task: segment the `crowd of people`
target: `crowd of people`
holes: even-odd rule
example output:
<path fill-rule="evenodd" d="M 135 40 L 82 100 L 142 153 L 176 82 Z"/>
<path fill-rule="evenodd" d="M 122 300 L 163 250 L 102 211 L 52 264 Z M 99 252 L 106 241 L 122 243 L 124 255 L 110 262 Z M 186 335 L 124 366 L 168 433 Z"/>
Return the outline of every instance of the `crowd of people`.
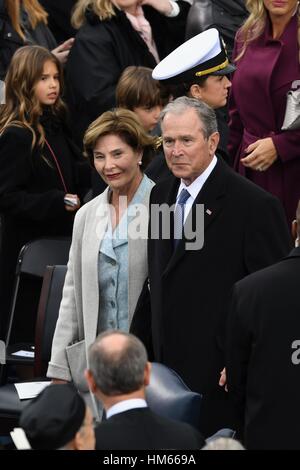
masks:
<path fill-rule="evenodd" d="M 1 222 L 0 269 L 0 339 L 6 336 L 18 253 L 24 244 L 39 237 L 72 236 L 66 276 L 47 375 L 53 383 L 26 407 L 19 422 L 32 449 L 201 449 L 207 438 L 222 428 L 231 428 L 247 449 L 300 449 L 297 435 L 299 382 L 297 378 L 298 352 L 298 287 L 300 223 L 300 120 L 289 102 L 300 81 L 300 9 L 297 0 L 278 2 L 271 0 L 193 0 L 83 0 L 64 2 L 29 0 L 0 0 L 0 78 L 5 83 L 0 115 L 0 212 Z M 202 395 L 200 429 L 160 417 L 148 408 L 144 392 L 151 377 L 151 361 L 161 363 L 176 371 L 190 389 Z M 33 327 L 40 286 L 28 279 L 21 304 L 25 321 Z M 92 427 L 93 416 L 98 424 L 94 434 Z"/>

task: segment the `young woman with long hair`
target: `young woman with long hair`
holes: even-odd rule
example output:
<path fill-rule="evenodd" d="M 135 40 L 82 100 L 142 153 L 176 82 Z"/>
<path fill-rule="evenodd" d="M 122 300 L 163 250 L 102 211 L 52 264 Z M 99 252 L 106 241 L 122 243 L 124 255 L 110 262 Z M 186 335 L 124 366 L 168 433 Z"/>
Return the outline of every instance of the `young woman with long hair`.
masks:
<path fill-rule="evenodd" d="M 66 122 L 66 108 L 60 97 L 62 86 L 62 72 L 60 62 L 51 52 L 38 46 L 25 46 L 16 52 L 10 64 L 6 78 L 5 104 L 1 106 L 0 129 L 0 210 L 2 222 L 2 241 L 0 261 L 0 298 L 2 327 L 5 327 L 5 320 L 9 307 L 15 266 L 19 250 L 28 241 L 43 236 L 71 235 L 74 215 L 80 204 L 79 189 L 81 185 L 79 181 L 79 168 L 81 156 L 71 140 Z M 72 205 L 66 204 L 66 197 L 71 199 Z M 89 185 L 88 175 L 83 185 Z"/>

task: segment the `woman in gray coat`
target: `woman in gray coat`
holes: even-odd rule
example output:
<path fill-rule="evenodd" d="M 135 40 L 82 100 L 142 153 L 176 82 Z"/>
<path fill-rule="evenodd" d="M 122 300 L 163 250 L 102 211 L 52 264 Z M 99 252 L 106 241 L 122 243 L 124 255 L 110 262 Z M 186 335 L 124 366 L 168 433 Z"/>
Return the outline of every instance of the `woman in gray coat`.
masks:
<path fill-rule="evenodd" d="M 93 342 L 98 334 L 108 329 L 118 329 L 128 331 L 138 298 L 147 275 L 147 232 L 149 195 L 154 183 L 142 173 L 142 169 L 155 147 L 155 138 L 146 134 L 133 112 L 122 109 L 105 112 L 90 125 L 85 135 L 84 142 L 86 153 L 90 161 L 108 185 L 106 190 L 79 210 L 75 219 L 67 273 L 60 310 L 53 341 L 51 358 L 47 375 L 56 382 L 72 380 L 81 391 L 88 391 L 83 374 L 87 364 L 87 353 L 89 345 Z"/>

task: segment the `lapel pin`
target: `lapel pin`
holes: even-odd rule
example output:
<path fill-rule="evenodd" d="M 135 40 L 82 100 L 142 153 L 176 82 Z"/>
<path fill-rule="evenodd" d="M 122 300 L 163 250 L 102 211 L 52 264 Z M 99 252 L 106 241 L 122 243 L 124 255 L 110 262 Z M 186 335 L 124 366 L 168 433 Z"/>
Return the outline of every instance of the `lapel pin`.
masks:
<path fill-rule="evenodd" d="M 207 209 L 206 212 L 209 216 L 210 215 L 212 214 L 212 211 L 209 209 Z"/>

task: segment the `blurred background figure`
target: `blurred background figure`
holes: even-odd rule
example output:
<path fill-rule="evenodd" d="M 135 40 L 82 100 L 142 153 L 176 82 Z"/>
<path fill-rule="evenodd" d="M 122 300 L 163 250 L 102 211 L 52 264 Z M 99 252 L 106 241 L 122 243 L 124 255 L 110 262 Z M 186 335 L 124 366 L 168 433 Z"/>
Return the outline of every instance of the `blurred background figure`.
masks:
<path fill-rule="evenodd" d="M 255 183 L 279 198 L 283 204 L 289 224 L 293 220 L 300 195 L 300 151 L 299 147 L 300 129 L 291 128 L 282 130 L 287 102 L 287 93 L 296 86 L 300 79 L 299 52 L 300 11 L 297 0 L 286 0 L 282 2 L 267 0 L 247 0 L 247 7 L 251 14 L 238 33 L 235 45 L 234 56 L 237 68 L 233 78 L 232 91 L 230 97 L 230 124 L 229 151 L 234 162 L 234 168 Z"/>
<path fill-rule="evenodd" d="M 173 2 L 169 0 L 113 0 L 78 0 L 72 18 L 72 24 L 78 30 L 75 43 L 68 61 L 67 69 L 68 101 L 71 106 L 75 136 L 81 146 L 83 135 L 89 124 L 105 111 L 115 106 L 115 89 L 121 74 L 126 67 L 131 65 L 148 67 L 152 68 L 167 54 L 183 41 L 186 19 L 190 4 L 184 1 Z"/>
<path fill-rule="evenodd" d="M 17 49 L 25 45 L 38 45 L 46 48 L 52 51 L 62 63 L 66 62 L 70 49 L 72 46 L 74 39 L 70 38 L 57 47 L 57 42 L 47 26 L 47 19 L 48 15 L 38 0 L 0 0 L 0 79 L 4 79 L 9 64 L 14 53 Z"/>
<path fill-rule="evenodd" d="M 57 381 L 73 381 L 80 390 L 88 391 L 84 373 L 87 363 L 87 349 L 99 333 L 111 328 L 128 331 L 138 298 L 147 275 L 147 247 L 148 209 L 150 192 L 154 184 L 147 176 L 143 175 L 143 167 L 154 151 L 155 147 L 155 139 L 145 132 L 134 113 L 120 108 L 103 114 L 91 124 L 86 133 L 84 143 L 88 159 L 109 187 L 103 193 L 85 205 L 76 217 L 63 296 L 53 341 L 51 358 L 47 375 Z M 136 218 L 142 227 L 139 235 L 135 230 Z M 141 211 L 135 211 L 137 207 L 142 207 Z"/>
<path fill-rule="evenodd" d="M 298 430 L 300 415 L 299 405 L 300 383 L 300 340 L 299 335 L 300 327 L 299 304 L 300 252 L 300 203 L 299 201 L 296 218 L 293 222 L 293 235 L 295 239 L 295 248 L 280 262 L 257 272 L 236 283 L 234 287 L 227 329 L 227 383 L 229 395 L 233 398 L 239 413 L 240 423 L 239 435 L 247 449 L 276 450 L 281 449 L 300 450 Z"/>
<path fill-rule="evenodd" d="M 218 110 L 226 105 L 231 82 L 228 76 L 236 69 L 229 61 L 218 31 L 212 28 L 185 42 L 159 63 L 153 71 L 153 77 L 159 81 L 162 95 L 175 99 L 181 96 L 191 97 L 204 102 L 214 109 L 216 115 L 220 137 L 216 154 L 221 157 L 228 163 L 230 162 L 227 150 L 228 128 L 225 115 Z M 171 175 L 162 152 L 151 162 L 145 173 L 156 182 L 161 181 Z"/>
<path fill-rule="evenodd" d="M 40 3 L 44 8 L 48 14 L 48 25 L 58 44 L 63 42 L 72 37 L 76 35 L 76 30 L 72 27 L 71 22 L 72 9 L 75 5 L 77 0 L 64 0 L 60 1 L 56 0 L 39 0 Z"/>
<path fill-rule="evenodd" d="M 95 450 L 95 437 L 93 425 L 93 417 L 91 411 L 86 405 L 83 399 L 71 384 L 60 384 L 58 385 L 51 385 L 47 387 L 23 409 L 19 422 L 21 427 L 24 431 L 30 445 L 33 450 Z"/>
<path fill-rule="evenodd" d="M 159 132 L 158 126 L 159 116 L 163 106 L 166 104 L 161 95 L 161 88 L 158 81 L 152 78 L 152 69 L 140 66 L 130 66 L 124 70 L 118 82 L 116 89 L 116 98 L 117 106 L 131 110 L 136 113 L 141 124 L 147 132 Z"/>
<path fill-rule="evenodd" d="M 0 123 L 0 208 L 2 223 L 1 231 L 2 239 L 0 263 L 1 334 L 5 333 L 7 316 L 9 311 L 17 259 L 19 251 L 24 244 L 36 238 L 50 236 L 71 236 L 75 211 L 80 207 L 82 198 L 90 184 L 90 169 L 72 141 L 66 118 L 66 108 L 61 98 L 63 79 L 61 65 L 56 56 L 46 49 L 38 46 L 26 46 L 17 50 L 10 64 L 6 78 L 6 104 L 1 106 Z M 30 312 L 35 315 L 39 296 L 39 288 L 35 295 L 28 285 L 24 292 L 27 300 L 20 301 L 20 306 L 23 310 L 24 326 L 24 340 L 31 341 L 25 333 L 27 327 L 34 328 L 35 321 L 30 321 Z M 74 203 L 71 207 L 65 203 L 65 197 L 72 197 Z"/>
<path fill-rule="evenodd" d="M 188 15 L 186 29 L 186 40 L 210 28 L 215 27 L 220 33 L 225 42 L 229 57 L 231 58 L 234 42 L 236 32 L 248 15 L 248 12 L 245 5 L 245 0 L 194 0 L 194 1 Z"/>

